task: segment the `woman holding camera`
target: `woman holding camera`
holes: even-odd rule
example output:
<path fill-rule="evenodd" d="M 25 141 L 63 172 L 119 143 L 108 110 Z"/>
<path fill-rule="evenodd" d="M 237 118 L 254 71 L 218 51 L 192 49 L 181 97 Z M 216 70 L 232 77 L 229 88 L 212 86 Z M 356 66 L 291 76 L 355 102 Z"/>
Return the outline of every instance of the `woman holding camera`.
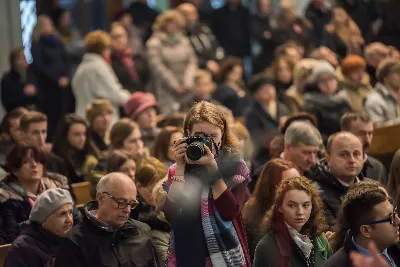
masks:
<path fill-rule="evenodd" d="M 238 159 L 238 142 L 228 126 L 223 114 L 216 105 L 206 102 L 199 102 L 190 109 L 185 119 L 184 126 L 185 137 L 177 141 L 174 145 L 174 155 L 176 159 L 176 164 L 170 167 L 165 188 L 168 193 L 164 208 L 165 216 L 172 226 L 171 243 L 170 252 L 167 267 L 181 267 L 230 266 L 234 267 L 251 266 L 240 210 L 249 197 L 249 193 L 247 187 L 249 171 L 244 161 Z"/>

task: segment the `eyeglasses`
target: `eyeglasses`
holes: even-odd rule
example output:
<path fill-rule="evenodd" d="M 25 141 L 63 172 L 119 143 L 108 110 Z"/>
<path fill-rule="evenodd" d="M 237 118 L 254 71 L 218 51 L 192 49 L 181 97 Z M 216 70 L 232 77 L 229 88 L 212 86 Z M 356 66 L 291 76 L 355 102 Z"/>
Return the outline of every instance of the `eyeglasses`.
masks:
<path fill-rule="evenodd" d="M 136 200 L 130 202 L 118 200 L 113 196 L 111 195 L 107 192 L 102 192 L 102 193 L 107 195 L 108 196 L 118 204 L 118 208 L 121 209 L 125 209 L 128 205 L 132 208 L 130 209 L 134 209 L 138 206 L 139 202 Z"/>
<path fill-rule="evenodd" d="M 389 218 L 384 219 L 371 222 L 366 225 L 374 225 L 382 223 L 384 223 L 388 222 L 393 225 L 395 221 L 397 216 L 398 216 L 397 210 L 397 206 L 395 207 L 394 208 L 392 213 L 389 217 Z"/>

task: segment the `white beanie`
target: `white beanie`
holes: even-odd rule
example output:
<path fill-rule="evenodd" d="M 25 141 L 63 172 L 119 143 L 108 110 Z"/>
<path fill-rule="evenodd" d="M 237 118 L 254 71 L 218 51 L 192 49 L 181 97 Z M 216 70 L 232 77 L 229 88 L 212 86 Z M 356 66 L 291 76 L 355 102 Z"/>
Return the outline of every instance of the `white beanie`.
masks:
<path fill-rule="evenodd" d="M 312 72 L 310 78 L 313 83 L 317 82 L 319 78 L 323 75 L 327 74 L 331 74 L 332 76 L 336 77 L 336 73 L 335 69 L 330 63 L 325 60 L 320 60 L 314 67 L 312 70 Z"/>
<path fill-rule="evenodd" d="M 55 211 L 61 207 L 66 204 L 73 204 L 73 201 L 69 192 L 69 191 L 59 188 L 52 188 L 54 189 L 49 189 L 45 191 L 38 197 L 33 206 L 31 210 L 29 219 L 34 222 L 43 223 L 46 219 L 48 217 Z"/>

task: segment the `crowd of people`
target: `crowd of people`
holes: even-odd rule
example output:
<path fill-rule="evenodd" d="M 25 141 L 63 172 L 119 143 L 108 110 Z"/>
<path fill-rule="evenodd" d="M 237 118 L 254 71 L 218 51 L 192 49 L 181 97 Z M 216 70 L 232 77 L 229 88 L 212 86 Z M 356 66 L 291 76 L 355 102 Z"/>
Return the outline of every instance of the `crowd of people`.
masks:
<path fill-rule="evenodd" d="M 369 154 L 375 129 L 399 124 L 400 114 L 400 19 L 392 12 L 400 9 L 399 1 L 337 0 L 333 6 L 326 0 L 311 0 L 303 16 L 296 13 L 295 1 L 281 0 L 278 11 L 273 11 L 271 0 L 258 0 L 255 13 L 236 0 L 227 0 L 225 5 L 208 14 L 189 2 L 161 13 L 149 7 L 144 0 L 139 0 L 117 13 L 108 31 L 96 30 L 82 36 L 73 25 L 70 11 L 60 8 L 39 16 L 32 37 L 32 64 L 26 62 L 23 47 L 10 51 L 10 70 L 1 79 L 1 100 L 7 112 L 0 126 L 0 244 L 11 244 L 4 267 L 122 266 L 127 267 L 215 267 L 352 266 L 361 267 L 400 266 L 399 224 L 398 207 L 400 203 L 400 151 L 377 159 Z M 80 207 L 73 186 L 82 182 L 89 183 L 91 200 Z"/>

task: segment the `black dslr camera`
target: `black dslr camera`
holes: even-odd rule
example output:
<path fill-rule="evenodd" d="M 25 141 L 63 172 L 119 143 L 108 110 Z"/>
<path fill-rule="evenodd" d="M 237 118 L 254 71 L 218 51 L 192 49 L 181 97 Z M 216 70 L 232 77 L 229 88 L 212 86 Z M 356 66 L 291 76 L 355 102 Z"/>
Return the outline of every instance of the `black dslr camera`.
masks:
<path fill-rule="evenodd" d="M 193 161 L 199 160 L 199 159 L 205 155 L 206 151 L 204 145 L 208 146 L 210 150 L 212 150 L 214 142 L 212 138 L 210 136 L 203 132 L 197 132 L 192 136 L 187 137 L 186 142 L 188 145 L 186 153 L 187 154 L 187 158 Z"/>

